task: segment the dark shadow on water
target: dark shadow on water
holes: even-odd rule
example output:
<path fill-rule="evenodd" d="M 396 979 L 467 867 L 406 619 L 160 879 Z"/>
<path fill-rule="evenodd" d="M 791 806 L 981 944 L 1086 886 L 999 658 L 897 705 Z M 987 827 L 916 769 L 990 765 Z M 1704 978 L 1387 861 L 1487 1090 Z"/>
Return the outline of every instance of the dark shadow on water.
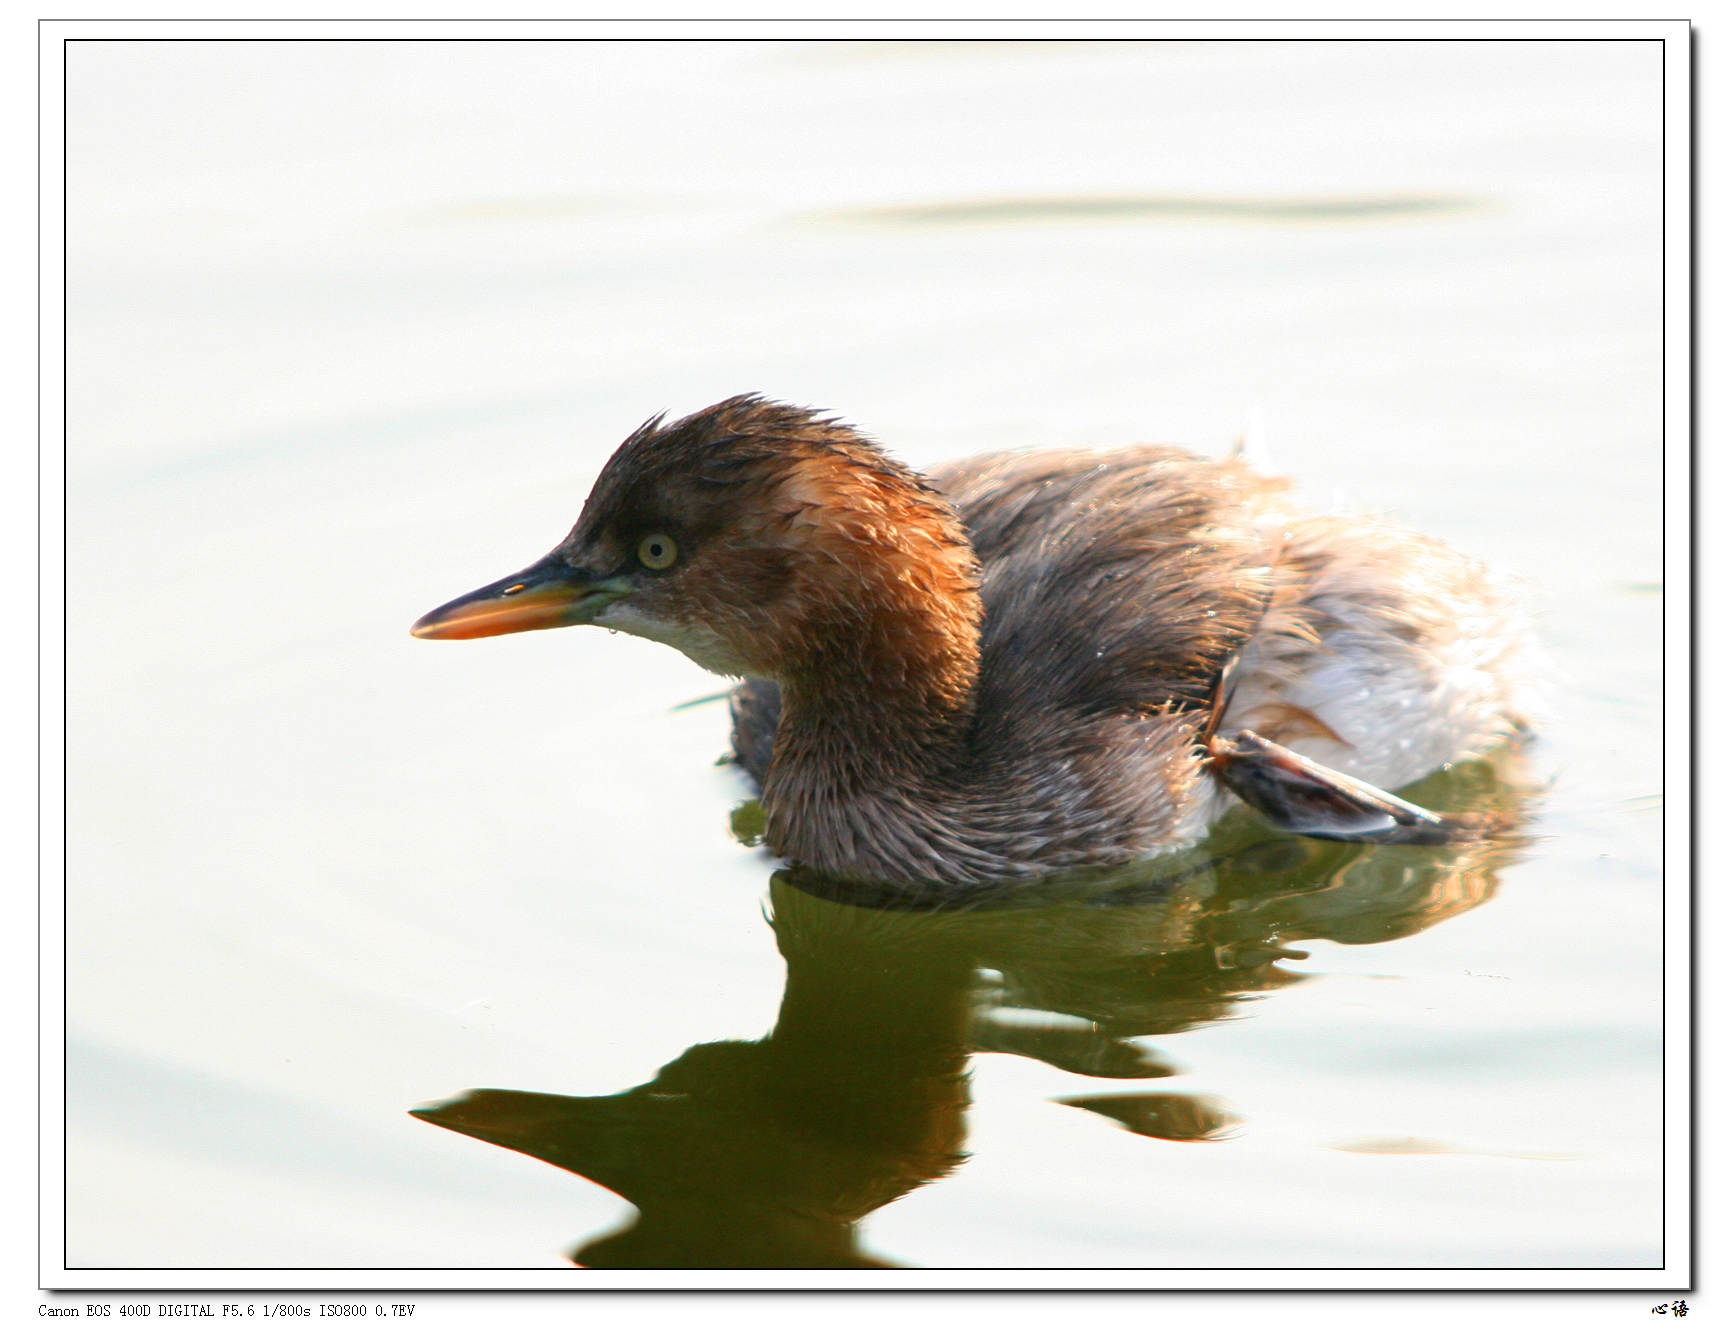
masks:
<path fill-rule="evenodd" d="M 586 1238 L 570 1255 L 580 1265 L 620 1268 L 859 1268 L 894 1264 L 860 1248 L 856 1226 L 865 1216 L 964 1163 L 969 1058 L 980 1050 L 1017 1055 L 1111 1082 L 1114 1089 L 1059 1101 L 1102 1115 L 1143 1136 L 1226 1150 L 1235 1115 L 1211 1098 L 1131 1086 L 1183 1070 L 1141 1041 L 1227 1018 L 1246 1001 L 1304 980 L 1280 963 L 1304 955 L 1290 944 L 1316 938 L 1355 946 L 1408 936 L 1485 902 L 1523 844 L 1516 836 L 1446 846 L 1372 846 L 1307 841 L 1270 833 L 1247 816 L 1230 818 L 1194 853 L 1127 869 L 1003 886 L 953 909 L 901 892 L 861 900 L 854 888 L 799 872 L 776 872 L 770 884 L 772 923 L 788 972 L 776 1026 L 765 1038 L 704 1044 L 686 1050 L 643 1084 L 606 1096 L 571 1096 L 487 1088 L 414 1113 L 428 1122 L 547 1161 L 615 1191 L 639 1211 L 618 1232 Z M 1409 793 L 1420 802 L 1519 827 L 1530 791 L 1482 762 L 1434 777 Z"/>

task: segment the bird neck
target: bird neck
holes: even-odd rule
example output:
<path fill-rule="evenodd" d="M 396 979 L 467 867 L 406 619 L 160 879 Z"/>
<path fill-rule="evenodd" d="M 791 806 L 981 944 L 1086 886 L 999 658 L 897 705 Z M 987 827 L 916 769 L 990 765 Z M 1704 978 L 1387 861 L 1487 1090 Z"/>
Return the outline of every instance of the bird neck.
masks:
<path fill-rule="evenodd" d="M 782 712 L 773 765 L 810 782 L 820 778 L 849 794 L 888 782 L 903 786 L 912 778 L 935 774 L 960 756 L 974 709 L 979 657 L 978 630 L 973 616 L 956 612 L 921 614 L 904 612 L 840 626 L 822 647 L 781 678 Z"/>
<path fill-rule="evenodd" d="M 921 878 L 939 870 L 938 863 L 925 863 L 927 843 L 952 841 L 959 832 L 966 789 L 957 776 L 968 755 L 979 662 L 978 595 L 970 583 L 953 598 L 902 596 L 891 614 L 878 601 L 876 614 L 854 613 L 823 636 L 823 646 L 780 675 L 782 712 L 762 792 L 770 846 L 778 852 L 823 871 L 864 878 Z"/>

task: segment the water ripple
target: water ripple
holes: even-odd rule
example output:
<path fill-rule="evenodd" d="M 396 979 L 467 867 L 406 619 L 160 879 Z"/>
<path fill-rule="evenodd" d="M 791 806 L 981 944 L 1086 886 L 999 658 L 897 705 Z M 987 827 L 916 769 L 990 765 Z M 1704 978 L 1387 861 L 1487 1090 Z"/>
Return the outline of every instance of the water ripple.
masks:
<path fill-rule="evenodd" d="M 801 222 L 916 227 L 1023 224 L 1043 225 L 1119 221 L 1229 221 L 1273 224 L 1377 221 L 1467 213 L 1484 209 L 1489 201 L 1479 196 L 1440 193 L 1306 196 L 1219 196 L 1171 194 L 1036 196 L 946 201 L 841 209 L 803 215 Z"/>

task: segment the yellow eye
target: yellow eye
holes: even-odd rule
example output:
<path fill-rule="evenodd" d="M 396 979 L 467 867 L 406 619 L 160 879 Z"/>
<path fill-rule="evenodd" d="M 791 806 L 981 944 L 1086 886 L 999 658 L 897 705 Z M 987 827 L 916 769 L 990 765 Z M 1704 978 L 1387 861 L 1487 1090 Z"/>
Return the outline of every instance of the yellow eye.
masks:
<path fill-rule="evenodd" d="M 651 534 L 641 540 L 637 548 L 637 557 L 646 568 L 657 571 L 669 568 L 678 558 L 678 548 L 675 541 L 669 536 L 662 534 Z"/>

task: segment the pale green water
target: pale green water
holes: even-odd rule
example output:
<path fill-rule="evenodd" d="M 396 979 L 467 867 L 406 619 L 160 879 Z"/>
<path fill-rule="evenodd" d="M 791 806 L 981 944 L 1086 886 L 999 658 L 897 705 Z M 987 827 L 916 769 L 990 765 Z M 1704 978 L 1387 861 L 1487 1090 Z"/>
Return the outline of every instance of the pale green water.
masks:
<path fill-rule="evenodd" d="M 1651 1267 L 1661 1260 L 1659 48 L 1635 43 L 974 45 L 154 45 L 82 44 L 70 58 L 68 1260 L 82 1266 L 546 1266 L 627 1222 L 632 1210 L 600 1185 L 417 1122 L 404 1110 L 478 1085 L 597 1099 L 647 1083 L 687 1050 L 731 1040 L 700 1063 L 677 1111 L 557 1119 L 565 1156 L 654 1197 L 655 1235 L 612 1256 L 703 1264 L 795 1203 L 860 1223 L 785 1237 L 794 1249 L 941 1267 Z M 1392 511 L 1527 580 L 1561 678 L 1532 770 L 1554 784 L 1532 810 L 1535 842 L 1512 864 L 1384 861 L 1344 879 L 1331 859 L 1248 857 L 1185 898 L 914 922 L 778 892 L 774 909 L 797 994 L 762 911 L 772 864 L 727 835 L 743 787 L 722 768 L 723 712 L 671 709 L 716 684 L 666 648 L 589 631 L 435 647 L 406 636 L 417 613 L 544 553 L 564 532 L 609 450 L 640 419 L 748 389 L 839 410 L 915 464 L 995 446 L 1173 440 L 1218 450 L 1247 428 L 1317 502 Z M 643 1171 L 676 1160 L 677 1199 Z"/>

